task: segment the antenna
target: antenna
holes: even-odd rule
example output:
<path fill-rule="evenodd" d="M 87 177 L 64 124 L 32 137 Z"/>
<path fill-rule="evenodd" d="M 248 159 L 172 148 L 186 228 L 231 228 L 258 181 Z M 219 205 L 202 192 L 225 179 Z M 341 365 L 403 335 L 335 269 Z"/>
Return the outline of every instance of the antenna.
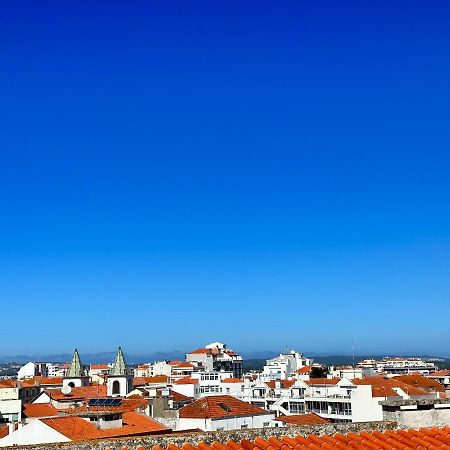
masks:
<path fill-rule="evenodd" d="M 355 361 L 354 346 L 354 340 L 352 337 L 352 360 L 353 370 L 355 367 Z"/>

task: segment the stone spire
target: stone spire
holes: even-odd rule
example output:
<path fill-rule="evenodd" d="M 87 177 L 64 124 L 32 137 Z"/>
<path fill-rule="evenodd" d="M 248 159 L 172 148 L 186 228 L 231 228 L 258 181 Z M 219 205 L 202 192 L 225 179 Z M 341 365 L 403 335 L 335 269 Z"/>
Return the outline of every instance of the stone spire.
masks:
<path fill-rule="evenodd" d="M 80 359 L 77 349 L 75 349 L 70 367 L 68 372 L 67 377 L 80 377 L 83 375 L 82 372 L 83 370 Z"/>
<path fill-rule="evenodd" d="M 126 364 L 122 349 L 119 346 L 118 351 L 113 366 L 110 372 L 110 375 L 117 376 L 122 376 L 127 374 Z"/>

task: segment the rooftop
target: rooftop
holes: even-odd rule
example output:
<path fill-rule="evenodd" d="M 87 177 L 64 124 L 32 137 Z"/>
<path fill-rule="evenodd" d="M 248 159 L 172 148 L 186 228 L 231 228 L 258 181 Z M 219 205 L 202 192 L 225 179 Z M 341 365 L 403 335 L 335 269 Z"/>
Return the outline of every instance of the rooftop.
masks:
<path fill-rule="evenodd" d="M 226 395 L 219 395 L 217 396 L 210 396 L 201 398 L 190 404 L 183 407 L 179 410 L 179 418 L 207 418 L 216 419 L 229 417 L 259 415 L 271 413 L 261 408 L 240 400 L 234 397 Z"/>
<path fill-rule="evenodd" d="M 239 442 L 229 440 L 225 443 L 214 442 L 209 446 L 201 442 L 196 447 L 186 443 L 179 447 L 172 444 L 167 446 L 167 450 L 205 450 L 209 449 L 216 450 L 288 450 L 293 449 L 297 450 L 306 449 L 316 450 L 323 449 L 359 450 L 370 449 L 374 450 L 397 449 L 432 449 L 436 450 L 449 448 L 450 440 L 450 427 L 441 428 L 422 428 L 418 430 L 399 430 L 393 431 L 389 430 L 382 432 L 378 431 L 329 435 L 325 434 L 320 436 L 312 434 L 305 437 L 300 435 L 293 437 L 284 436 L 279 439 L 275 437 L 269 437 L 265 439 L 258 437 L 252 441 L 244 439 Z M 154 446 L 152 450 L 163 450 L 158 446 Z M 146 450 L 143 446 L 140 450 Z"/>

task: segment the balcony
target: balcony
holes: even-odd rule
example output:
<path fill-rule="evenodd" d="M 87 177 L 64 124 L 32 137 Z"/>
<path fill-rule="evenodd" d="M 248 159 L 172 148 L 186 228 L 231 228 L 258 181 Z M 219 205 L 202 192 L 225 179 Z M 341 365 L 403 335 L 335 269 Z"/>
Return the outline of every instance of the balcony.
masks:
<path fill-rule="evenodd" d="M 304 397 L 306 398 L 317 399 L 336 399 L 334 400 L 347 399 L 345 400 L 351 399 L 351 395 L 333 394 L 327 394 L 305 393 Z"/>

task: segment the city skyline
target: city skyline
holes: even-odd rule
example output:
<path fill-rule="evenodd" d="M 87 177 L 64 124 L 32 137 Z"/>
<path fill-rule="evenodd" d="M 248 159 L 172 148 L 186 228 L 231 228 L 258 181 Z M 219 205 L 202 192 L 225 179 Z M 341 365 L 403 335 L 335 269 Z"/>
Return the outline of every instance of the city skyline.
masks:
<path fill-rule="evenodd" d="M 7 1 L 0 16 L 0 117 L 2 125 L 0 136 L 0 301 L 6 314 L 0 327 L 0 355 L 61 353 L 77 348 L 94 353 L 122 346 L 130 355 L 155 350 L 186 350 L 212 340 L 224 341 L 243 353 L 267 349 L 280 352 L 287 346 L 306 352 L 352 352 L 352 340 L 359 354 L 427 354 L 448 356 L 450 340 L 450 180 L 449 176 L 450 60 L 448 56 L 450 3 L 382 2 L 364 5 L 354 1 L 283 4 L 250 1 L 244 4 L 163 2 L 108 3 Z"/>

